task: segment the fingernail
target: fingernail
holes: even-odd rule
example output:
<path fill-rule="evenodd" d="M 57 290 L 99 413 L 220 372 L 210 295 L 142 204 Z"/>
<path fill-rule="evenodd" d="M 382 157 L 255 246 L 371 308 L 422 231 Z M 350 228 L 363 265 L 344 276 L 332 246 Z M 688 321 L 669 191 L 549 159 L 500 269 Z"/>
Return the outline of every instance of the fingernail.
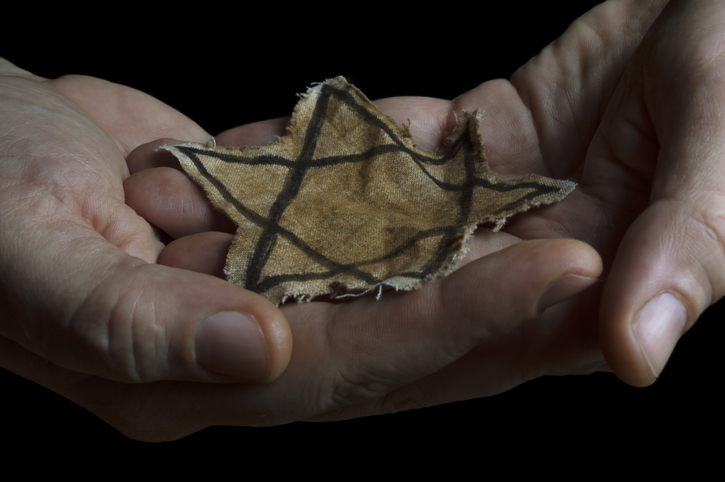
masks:
<path fill-rule="evenodd" d="M 598 281 L 599 279 L 572 274 L 567 274 L 558 280 L 552 285 L 547 290 L 541 298 L 537 306 L 537 311 L 542 312 L 549 307 L 554 305 L 582 291 Z"/>
<path fill-rule="evenodd" d="M 221 374 L 229 375 L 246 380 L 262 380 L 267 376 L 269 367 L 269 357 L 266 343 L 261 329 L 253 316 L 249 314 L 236 312 L 221 312 L 209 316 L 200 323 L 196 336 L 195 345 L 197 362 L 208 370 Z"/>
<path fill-rule="evenodd" d="M 634 324 L 634 329 L 638 343 L 644 353 L 650 368 L 656 378 L 661 373 L 675 346 L 684 331 L 687 319 L 687 312 L 684 306 L 676 297 L 669 293 L 664 293 L 650 300 L 641 311 Z"/>

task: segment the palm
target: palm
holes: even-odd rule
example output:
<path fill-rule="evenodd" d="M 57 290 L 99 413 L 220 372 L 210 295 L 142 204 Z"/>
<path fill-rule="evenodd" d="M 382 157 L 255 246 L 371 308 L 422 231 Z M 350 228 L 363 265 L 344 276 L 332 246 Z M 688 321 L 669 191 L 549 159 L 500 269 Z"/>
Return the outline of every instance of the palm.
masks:
<path fill-rule="evenodd" d="M 134 148 L 151 140 L 172 135 L 194 138 L 203 138 L 207 136 L 202 129 L 189 119 L 162 103 L 136 90 L 94 78 L 81 76 L 66 76 L 49 82 L 54 88 L 74 101 L 87 112 L 93 121 L 87 122 L 90 128 L 100 127 L 107 135 L 91 146 L 78 145 L 78 149 L 92 148 L 104 152 L 97 157 L 112 166 L 112 175 L 104 176 L 104 184 L 97 188 L 101 196 L 107 188 L 119 193 L 119 198 L 123 202 L 123 181 L 130 175 L 125 159 Z M 129 211 L 119 218 L 111 220 L 112 228 L 128 234 L 138 248 L 123 248 L 127 252 L 148 261 L 155 262 L 163 246 L 154 234 L 149 225 Z M 97 175 L 89 169 L 88 176 Z M 119 242 L 108 240 L 120 247 Z M 75 116 L 84 116 L 80 111 Z"/>

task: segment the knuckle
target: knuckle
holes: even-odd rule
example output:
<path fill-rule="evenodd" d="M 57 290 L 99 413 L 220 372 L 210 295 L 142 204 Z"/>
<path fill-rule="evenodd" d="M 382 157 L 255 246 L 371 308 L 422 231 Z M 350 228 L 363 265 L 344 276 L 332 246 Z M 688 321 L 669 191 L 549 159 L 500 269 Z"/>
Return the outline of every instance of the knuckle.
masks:
<path fill-rule="evenodd" d="M 140 282 L 134 282 L 136 268 L 118 270 L 96 285 L 79 309 L 74 313 L 71 322 L 75 330 L 80 332 L 91 357 L 101 361 L 100 374 L 111 379 L 127 383 L 138 383 L 158 380 L 158 359 L 166 355 L 163 351 L 165 336 L 163 325 L 157 322 L 156 312 L 152 296 L 148 296 L 145 284 Z M 124 278 L 120 285 L 119 278 Z"/>

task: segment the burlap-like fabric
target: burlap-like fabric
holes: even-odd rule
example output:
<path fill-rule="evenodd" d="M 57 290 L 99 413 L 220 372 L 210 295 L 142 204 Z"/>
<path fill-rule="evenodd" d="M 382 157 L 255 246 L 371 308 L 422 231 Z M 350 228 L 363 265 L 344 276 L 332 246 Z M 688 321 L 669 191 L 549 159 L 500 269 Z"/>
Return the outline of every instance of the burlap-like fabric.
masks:
<path fill-rule="evenodd" d="M 278 305 L 290 296 L 303 301 L 324 294 L 339 296 L 364 293 L 384 285 L 406 290 L 418 288 L 425 281 L 451 272 L 467 250 L 465 241 L 479 223 L 494 222 L 500 228 L 508 217 L 534 206 L 559 201 L 575 188 L 572 182 L 530 175 L 518 180 L 500 180 L 489 170 L 479 129 L 480 112 L 464 114 L 442 148 L 433 153 L 416 149 L 407 128 L 399 128 L 391 118 L 381 113 L 360 91 L 339 77 L 310 88 L 297 105 L 287 128 L 287 135 L 266 146 L 237 148 L 189 143 L 164 147 L 177 157 L 188 174 L 203 187 L 214 206 L 227 214 L 239 226 L 227 257 L 225 273 L 230 282 L 263 295 Z"/>

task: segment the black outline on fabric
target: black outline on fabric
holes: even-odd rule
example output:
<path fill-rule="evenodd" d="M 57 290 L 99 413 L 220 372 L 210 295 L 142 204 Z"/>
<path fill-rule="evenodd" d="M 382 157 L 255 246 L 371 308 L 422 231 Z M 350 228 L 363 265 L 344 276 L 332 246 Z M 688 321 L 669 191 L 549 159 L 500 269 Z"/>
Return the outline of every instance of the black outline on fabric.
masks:
<path fill-rule="evenodd" d="M 381 283 L 384 279 L 379 279 L 358 268 L 397 257 L 423 239 L 441 235 L 435 256 L 431 257 L 420 271 L 401 273 L 393 276 L 425 279 L 439 271 L 451 251 L 447 247 L 455 243 L 461 234 L 461 228 L 468 224 L 474 188 L 479 187 L 501 192 L 530 188 L 535 190 L 491 214 L 496 214 L 513 209 L 538 196 L 562 190 L 558 187 L 532 182 L 516 184 L 493 184 L 486 179 L 475 177 L 475 157 L 469 154 L 464 160 L 466 179 L 461 185 L 446 183 L 439 180 L 426 169 L 424 164 L 443 165 L 455 157 L 464 142 L 465 132 L 453 142 L 451 151 L 447 156 L 437 159 L 412 151 L 387 124 L 359 103 L 352 92 L 323 84 L 310 121 L 306 129 L 303 146 L 297 159 L 293 161 L 279 156 L 263 155 L 252 157 L 243 157 L 186 146 L 173 146 L 192 162 L 198 170 L 239 213 L 262 229 L 249 262 L 244 287 L 258 293 L 263 293 L 282 283 L 326 278 L 344 273 L 360 279 L 370 285 Z M 368 160 L 379 155 L 397 151 L 405 152 L 438 187 L 447 191 L 461 191 L 458 220 L 454 224 L 421 231 L 389 252 L 377 258 L 348 264 L 338 263 L 328 258 L 311 247 L 292 232 L 278 224 L 285 210 L 298 194 L 307 171 L 314 168 Z M 252 165 L 277 165 L 289 169 L 284 184 L 271 208 L 267 217 L 259 215 L 233 196 L 222 182 L 210 173 L 199 159 L 198 155 L 211 156 L 225 162 Z M 384 131 L 394 143 L 376 146 L 362 153 L 313 159 L 314 154 L 329 102 L 332 95 L 345 104 L 367 122 Z M 313 260 L 328 268 L 326 272 L 276 275 L 261 279 L 263 270 L 280 236 L 284 237 Z"/>

